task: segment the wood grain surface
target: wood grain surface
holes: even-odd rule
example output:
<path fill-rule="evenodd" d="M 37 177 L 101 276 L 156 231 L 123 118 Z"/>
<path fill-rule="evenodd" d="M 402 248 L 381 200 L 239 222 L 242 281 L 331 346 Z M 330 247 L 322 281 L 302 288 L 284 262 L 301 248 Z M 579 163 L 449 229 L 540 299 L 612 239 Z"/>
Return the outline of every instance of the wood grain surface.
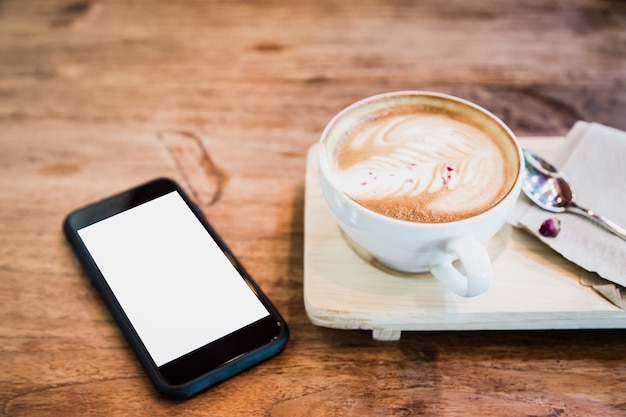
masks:
<path fill-rule="evenodd" d="M 402 89 L 425 89 L 458 95 L 494 111 L 520 136 L 563 136 L 577 120 L 593 121 L 626 130 L 626 3 L 620 0 L 384 1 L 180 1 L 0 0 L 0 416 L 132 415 L 289 416 L 435 415 L 446 416 L 626 416 L 626 333 L 622 330 L 406 332 L 398 343 L 373 342 L 371 332 L 336 330 L 313 326 L 305 314 L 303 298 L 303 220 L 306 153 L 331 117 L 346 105 L 371 94 Z M 61 221 L 70 210 L 157 176 L 169 176 L 180 182 L 289 322 L 293 337 L 283 354 L 186 402 L 172 402 L 157 396 L 94 289 L 87 282 L 61 233 Z"/>

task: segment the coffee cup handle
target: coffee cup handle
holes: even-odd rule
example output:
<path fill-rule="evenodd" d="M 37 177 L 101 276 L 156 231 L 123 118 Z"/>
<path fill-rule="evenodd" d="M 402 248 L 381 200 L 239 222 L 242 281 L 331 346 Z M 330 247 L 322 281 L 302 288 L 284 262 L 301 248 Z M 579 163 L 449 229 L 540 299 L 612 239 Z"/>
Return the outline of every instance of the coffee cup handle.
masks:
<path fill-rule="evenodd" d="M 433 275 L 457 295 L 465 297 L 472 297 L 480 294 L 486 291 L 492 283 L 493 277 L 491 262 L 484 246 L 475 239 L 467 237 L 452 239 L 446 244 L 445 253 L 438 257 L 430 269 Z M 452 263 L 458 259 L 461 265 L 459 270 Z"/>

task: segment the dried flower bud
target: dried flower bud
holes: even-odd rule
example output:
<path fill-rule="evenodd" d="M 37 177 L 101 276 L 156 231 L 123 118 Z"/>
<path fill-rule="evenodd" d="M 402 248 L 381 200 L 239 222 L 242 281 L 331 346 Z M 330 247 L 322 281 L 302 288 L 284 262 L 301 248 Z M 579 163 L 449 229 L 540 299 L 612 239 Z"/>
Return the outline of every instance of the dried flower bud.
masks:
<path fill-rule="evenodd" d="M 555 218 L 549 218 L 544 220 L 539 228 L 539 232 L 542 236 L 547 237 L 556 237 L 559 233 L 561 229 L 561 223 L 559 219 Z"/>

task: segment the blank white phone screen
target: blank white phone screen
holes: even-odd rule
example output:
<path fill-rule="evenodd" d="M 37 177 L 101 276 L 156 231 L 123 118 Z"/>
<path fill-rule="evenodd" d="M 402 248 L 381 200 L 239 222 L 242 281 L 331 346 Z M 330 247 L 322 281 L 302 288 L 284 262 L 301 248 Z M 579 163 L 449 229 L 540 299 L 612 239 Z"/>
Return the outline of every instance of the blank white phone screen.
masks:
<path fill-rule="evenodd" d="M 190 352 L 269 315 L 267 310 L 251 290 L 178 193 L 175 191 L 81 229 L 78 232 L 101 272 L 157 366 L 161 366 Z"/>

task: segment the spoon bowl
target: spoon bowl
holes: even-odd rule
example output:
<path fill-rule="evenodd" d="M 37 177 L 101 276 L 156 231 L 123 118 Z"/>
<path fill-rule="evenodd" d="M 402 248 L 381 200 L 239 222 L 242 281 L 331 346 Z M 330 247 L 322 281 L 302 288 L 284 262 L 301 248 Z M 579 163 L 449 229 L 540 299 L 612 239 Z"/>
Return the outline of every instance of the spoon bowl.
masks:
<path fill-rule="evenodd" d="M 575 193 L 567 178 L 561 173 L 550 163 L 542 159 L 530 151 L 523 149 L 526 169 L 522 185 L 524 193 L 534 202 L 543 209 L 553 212 L 564 212 L 567 208 L 575 200 Z"/>
<path fill-rule="evenodd" d="M 552 212 L 570 212 L 585 216 L 626 241 L 626 230 L 603 216 L 580 206 L 576 203 L 574 190 L 567 177 L 552 164 L 528 149 L 523 149 L 525 164 L 524 175 L 522 181 L 522 189 L 526 196 L 542 209 Z"/>

